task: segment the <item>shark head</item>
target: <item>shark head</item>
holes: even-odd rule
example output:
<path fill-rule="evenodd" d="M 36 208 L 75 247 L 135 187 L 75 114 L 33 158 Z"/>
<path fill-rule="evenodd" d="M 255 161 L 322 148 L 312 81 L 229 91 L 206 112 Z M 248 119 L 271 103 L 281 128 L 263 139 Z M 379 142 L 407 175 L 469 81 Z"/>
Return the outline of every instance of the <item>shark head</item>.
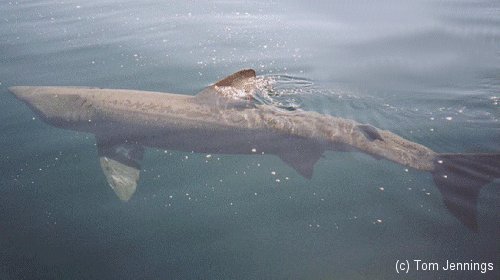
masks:
<path fill-rule="evenodd" d="M 25 103 L 43 120 L 53 125 L 60 127 L 65 127 L 69 125 L 74 125 L 80 123 L 87 123 L 94 117 L 94 111 L 92 106 L 84 95 L 78 93 L 79 88 L 53 87 L 41 87 L 21 86 L 9 87 L 9 91 L 17 98 Z"/>

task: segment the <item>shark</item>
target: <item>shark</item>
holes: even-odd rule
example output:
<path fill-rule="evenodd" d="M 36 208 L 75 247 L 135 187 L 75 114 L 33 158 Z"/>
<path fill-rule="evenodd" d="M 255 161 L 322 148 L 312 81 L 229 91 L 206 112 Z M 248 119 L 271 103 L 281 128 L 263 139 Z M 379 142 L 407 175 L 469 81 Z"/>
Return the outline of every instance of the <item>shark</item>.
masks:
<path fill-rule="evenodd" d="M 276 155 L 305 178 L 312 179 L 315 164 L 326 151 L 362 152 L 380 160 L 388 160 L 407 167 L 432 173 L 433 179 L 442 196 L 446 208 L 461 222 L 471 230 L 477 230 L 477 202 L 480 189 L 500 178 L 500 153 L 448 154 L 435 152 L 429 148 L 401 137 L 389 131 L 352 120 L 305 110 L 284 110 L 273 105 L 259 102 L 255 95 L 257 78 L 254 69 L 243 69 L 207 87 L 195 95 L 190 95 L 122 89 L 110 89 L 86 87 L 36 86 L 13 86 L 8 89 L 18 99 L 24 102 L 43 121 L 55 127 L 95 134 L 100 165 L 109 185 L 121 200 L 128 201 L 136 190 L 141 171 L 141 164 L 146 147 L 199 153 L 248 155 L 259 153 Z"/>

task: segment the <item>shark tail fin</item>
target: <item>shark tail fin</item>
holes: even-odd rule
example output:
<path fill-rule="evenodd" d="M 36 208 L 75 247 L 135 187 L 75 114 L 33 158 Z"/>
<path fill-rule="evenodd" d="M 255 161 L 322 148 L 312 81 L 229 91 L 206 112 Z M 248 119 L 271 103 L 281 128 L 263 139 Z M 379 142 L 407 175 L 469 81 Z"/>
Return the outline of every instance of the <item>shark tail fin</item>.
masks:
<path fill-rule="evenodd" d="M 473 231 L 477 231 L 477 201 L 481 188 L 495 180 L 496 178 L 500 178 L 500 153 L 495 154 L 441 154 L 436 157 L 435 162 L 435 168 L 433 172 L 433 179 L 442 195 L 444 203 L 451 213 L 466 226 Z"/>

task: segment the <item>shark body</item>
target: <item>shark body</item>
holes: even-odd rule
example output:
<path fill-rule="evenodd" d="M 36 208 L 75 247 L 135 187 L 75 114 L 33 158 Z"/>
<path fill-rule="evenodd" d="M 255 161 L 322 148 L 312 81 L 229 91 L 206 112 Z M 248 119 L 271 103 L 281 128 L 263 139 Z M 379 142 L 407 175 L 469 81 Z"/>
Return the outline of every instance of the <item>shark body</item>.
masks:
<path fill-rule="evenodd" d="M 195 96 L 131 90 L 67 87 L 46 87 L 16 86 L 8 89 L 18 98 L 23 101 L 44 121 L 56 127 L 92 133 L 96 136 L 100 163 L 108 182 L 120 199 L 128 201 L 135 191 L 140 173 L 140 165 L 145 147 L 213 154 L 246 154 L 263 153 L 276 155 L 307 179 L 312 177 L 314 165 L 326 150 L 357 151 L 369 154 L 378 159 L 385 159 L 419 170 L 432 172 L 435 182 L 442 194 L 446 206 L 458 219 L 471 229 L 477 229 L 476 212 L 477 197 L 481 187 L 500 177 L 500 154 L 439 154 L 424 146 L 405 139 L 391 132 L 351 120 L 302 110 L 284 111 L 270 105 L 258 104 L 252 101 L 255 88 L 255 70 L 248 69 L 237 72 L 208 87 Z"/>

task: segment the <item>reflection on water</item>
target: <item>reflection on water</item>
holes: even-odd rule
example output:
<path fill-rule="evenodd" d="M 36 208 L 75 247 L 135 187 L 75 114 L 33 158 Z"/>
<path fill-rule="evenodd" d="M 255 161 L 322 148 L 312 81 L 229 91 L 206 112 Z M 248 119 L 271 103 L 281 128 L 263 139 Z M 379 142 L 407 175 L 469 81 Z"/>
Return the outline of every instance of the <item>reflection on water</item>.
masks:
<path fill-rule="evenodd" d="M 469 231 L 448 212 L 430 173 L 420 172 L 358 153 L 326 152 L 315 166 L 314 175 L 309 181 L 272 155 L 234 156 L 148 149 L 144 154 L 138 191 L 126 204 L 116 199 L 100 169 L 93 135 L 49 127 L 6 91 L 10 85 L 58 85 L 149 90 L 194 95 L 209 84 L 238 69 L 255 68 L 260 75 L 275 81 L 274 92 L 262 97 L 264 103 L 348 118 L 399 134 L 405 138 L 444 153 L 492 153 L 500 151 L 499 108 L 500 27 L 497 1 L 353 1 L 198 2 L 158 3 L 154 1 L 72 1 L 0 2 L 0 101 L 0 166 L 1 243 L 0 274 L 5 279 L 103 278 L 244 279 L 281 278 L 331 279 L 395 278 L 395 260 L 417 258 L 428 261 L 499 262 L 498 181 L 483 186 L 478 198 L 478 232 Z M 497 266 L 493 272 L 439 272 L 423 274 L 411 270 L 412 278 L 499 278 Z"/>

